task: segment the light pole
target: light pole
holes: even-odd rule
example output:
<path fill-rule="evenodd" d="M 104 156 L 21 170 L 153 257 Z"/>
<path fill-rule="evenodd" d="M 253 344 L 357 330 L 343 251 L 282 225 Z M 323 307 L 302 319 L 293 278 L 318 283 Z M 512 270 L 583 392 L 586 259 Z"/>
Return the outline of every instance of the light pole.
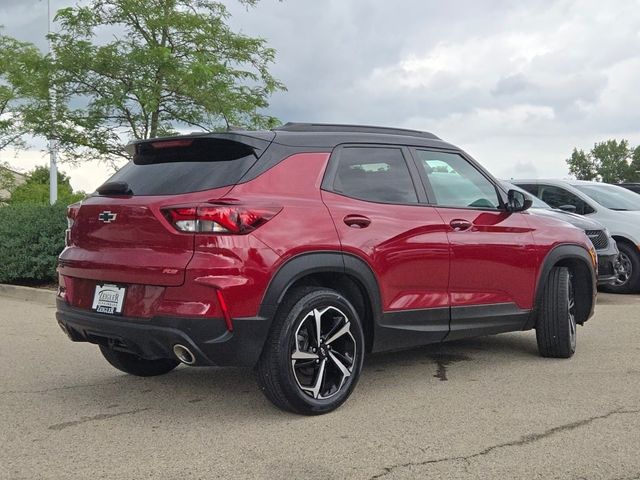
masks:
<path fill-rule="evenodd" d="M 57 143 L 54 137 L 51 135 L 48 141 L 49 145 L 50 167 L 50 204 L 53 205 L 57 200 Z M 50 117 L 51 127 L 53 127 L 55 120 L 54 111 L 55 113 L 55 93 L 50 74 L 49 79 L 49 95 Z M 47 0 L 48 35 L 51 34 L 51 0 Z M 53 59 L 54 54 L 50 37 L 48 36 L 48 46 L 50 58 Z"/>

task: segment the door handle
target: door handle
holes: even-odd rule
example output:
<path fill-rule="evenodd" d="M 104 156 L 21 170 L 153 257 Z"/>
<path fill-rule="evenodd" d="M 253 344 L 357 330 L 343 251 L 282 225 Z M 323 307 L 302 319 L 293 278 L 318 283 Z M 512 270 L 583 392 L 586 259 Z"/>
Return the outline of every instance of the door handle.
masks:
<path fill-rule="evenodd" d="M 343 222 L 348 226 L 354 228 L 365 228 L 369 226 L 371 222 L 369 218 L 365 216 L 352 214 L 353 215 L 348 215 L 344 217 Z"/>
<path fill-rule="evenodd" d="M 450 221 L 450 225 L 453 230 L 457 232 L 461 231 L 465 231 L 471 228 L 473 224 L 470 221 L 462 219 L 454 219 Z"/>

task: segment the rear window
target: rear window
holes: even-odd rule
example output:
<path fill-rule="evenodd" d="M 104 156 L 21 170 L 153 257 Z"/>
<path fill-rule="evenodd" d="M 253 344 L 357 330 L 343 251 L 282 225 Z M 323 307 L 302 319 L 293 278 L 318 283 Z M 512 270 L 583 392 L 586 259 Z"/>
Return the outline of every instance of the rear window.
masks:
<path fill-rule="evenodd" d="M 164 140 L 154 142 L 147 142 L 138 145 L 133 159 L 109 179 L 104 185 L 116 182 L 125 182 L 132 194 L 137 196 L 154 195 L 173 195 L 213 189 L 236 184 L 255 162 L 257 158 L 252 147 L 242 143 L 225 139 L 207 138 L 198 139 Z"/>
<path fill-rule="evenodd" d="M 418 203 L 417 195 L 406 163 L 401 149 L 395 148 L 365 147 L 344 147 L 339 154 L 337 171 L 333 186 L 333 191 L 355 198 L 368 201 L 387 203 Z"/>

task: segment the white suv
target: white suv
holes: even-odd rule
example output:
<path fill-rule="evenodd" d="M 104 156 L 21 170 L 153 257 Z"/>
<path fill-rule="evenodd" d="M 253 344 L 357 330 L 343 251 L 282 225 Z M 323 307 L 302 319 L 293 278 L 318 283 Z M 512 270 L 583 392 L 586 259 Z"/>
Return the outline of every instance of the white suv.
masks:
<path fill-rule="evenodd" d="M 609 291 L 619 293 L 640 292 L 640 195 L 619 186 L 596 182 L 537 179 L 538 180 L 511 180 L 511 182 L 541 199 L 550 206 L 588 216 L 604 225 L 616 241 L 620 253 L 616 268 L 617 280 L 605 289 Z"/>

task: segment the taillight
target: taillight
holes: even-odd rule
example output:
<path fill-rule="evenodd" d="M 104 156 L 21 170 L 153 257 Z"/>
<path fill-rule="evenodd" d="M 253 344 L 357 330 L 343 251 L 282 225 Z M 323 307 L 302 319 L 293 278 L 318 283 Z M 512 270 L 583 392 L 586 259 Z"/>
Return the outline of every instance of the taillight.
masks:
<path fill-rule="evenodd" d="M 74 222 L 78 215 L 80 209 L 81 203 L 82 202 L 78 202 L 68 206 L 67 209 L 67 216 L 68 228 L 70 229 L 73 225 Z"/>
<path fill-rule="evenodd" d="M 204 205 L 196 207 L 170 207 L 162 210 L 165 217 L 176 229 L 182 232 L 230 234 L 247 234 L 265 223 L 281 211 L 281 207 L 252 207 L 237 205 L 230 206 L 226 205 L 215 206 Z"/>
<path fill-rule="evenodd" d="M 65 233 L 65 245 L 67 246 L 71 245 L 71 229 L 79 213 L 81 202 L 80 202 L 67 206 L 67 219 L 68 227 Z"/>

